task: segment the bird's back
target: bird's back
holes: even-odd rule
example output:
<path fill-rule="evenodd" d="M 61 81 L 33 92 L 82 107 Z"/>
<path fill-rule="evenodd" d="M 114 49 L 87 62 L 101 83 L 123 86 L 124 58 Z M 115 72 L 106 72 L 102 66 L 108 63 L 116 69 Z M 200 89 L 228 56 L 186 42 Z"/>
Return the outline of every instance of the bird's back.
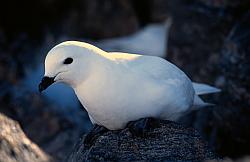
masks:
<path fill-rule="evenodd" d="M 157 87 L 163 90 L 162 96 L 164 96 L 160 102 L 162 102 L 164 106 L 164 110 L 161 115 L 163 115 L 159 117 L 163 119 L 175 120 L 191 107 L 193 103 L 194 91 L 191 80 L 187 77 L 185 73 L 176 66 L 169 62 L 159 57 L 152 56 L 136 55 L 136 54 L 118 53 L 115 52 L 110 54 L 115 61 L 120 64 L 139 77 L 141 82 L 145 80 L 151 80 L 152 84 L 152 87 L 157 86 L 155 87 L 157 90 Z M 160 97 L 158 96 L 154 96 L 155 98 Z"/>
<path fill-rule="evenodd" d="M 159 57 L 153 56 L 147 56 L 135 54 L 122 53 L 118 52 L 110 52 L 109 55 L 119 64 L 128 68 L 132 71 L 138 73 L 140 73 L 140 75 L 144 75 L 149 76 L 157 80 L 162 80 L 175 79 L 179 79 L 185 77 L 187 77 L 185 73 L 181 71 L 178 67 L 171 63 Z"/>

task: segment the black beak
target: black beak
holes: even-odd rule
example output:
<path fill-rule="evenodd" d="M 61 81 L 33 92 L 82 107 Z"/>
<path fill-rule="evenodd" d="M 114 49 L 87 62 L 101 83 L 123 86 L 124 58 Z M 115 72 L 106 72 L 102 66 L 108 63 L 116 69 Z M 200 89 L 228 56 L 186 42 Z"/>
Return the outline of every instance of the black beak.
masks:
<path fill-rule="evenodd" d="M 47 88 L 52 84 L 55 82 L 54 79 L 54 77 L 50 77 L 44 76 L 46 77 L 43 77 L 39 85 L 39 91 L 40 93 Z"/>

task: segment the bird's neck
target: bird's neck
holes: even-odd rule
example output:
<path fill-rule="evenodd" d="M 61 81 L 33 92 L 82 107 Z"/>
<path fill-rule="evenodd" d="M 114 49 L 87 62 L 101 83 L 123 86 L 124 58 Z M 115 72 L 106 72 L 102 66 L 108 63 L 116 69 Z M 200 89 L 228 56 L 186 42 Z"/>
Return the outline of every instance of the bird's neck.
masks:
<path fill-rule="evenodd" d="M 94 59 L 96 60 L 91 63 L 89 73 L 85 80 L 81 82 L 81 83 L 74 87 L 73 88 L 78 98 L 82 104 L 85 108 L 94 107 L 100 107 L 97 105 L 98 106 L 93 106 L 93 102 L 95 104 L 101 104 L 95 102 L 102 98 L 105 93 L 108 83 L 111 84 L 112 81 L 117 78 L 117 71 L 118 67 L 108 59 L 100 57 L 102 58 L 100 58 Z"/>
<path fill-rule="evenodd" d="M 87 69 L 82 69 L 87 71 L 84 72 L 84 78 L 81 78 L 81 81 L 78 81 L 77 84 L 75 84 L 73 88 L 75 89 L 79 87 L 86 86 L 90 86 L 89 84 L 93 85 L 96 84 L 100 84 L 103 82 L 104 82 L 115 73 L 116 69 L 118 68 L 114 62 L 103 54 L 95 54 L 90 57 L 88 63 L 87 62 L 85 66 Z"/>

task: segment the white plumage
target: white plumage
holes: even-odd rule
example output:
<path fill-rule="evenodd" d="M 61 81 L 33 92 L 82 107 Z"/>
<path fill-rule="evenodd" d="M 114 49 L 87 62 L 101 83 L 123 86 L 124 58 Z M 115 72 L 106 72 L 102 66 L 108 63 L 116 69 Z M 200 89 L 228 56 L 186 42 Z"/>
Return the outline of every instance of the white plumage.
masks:
<path fill-rule="evenodd" d="M 87 111 L 92 122 L 105 127 L 111 130 L 117 130 L 125 127 L 128 122 L 147 117 L 153 117 L 161 119 L 175 121 L 184 114 L 189 111 L 193 110 L 194 107 L 207 106 L 197 95 L 218 92 L 218 89 L 204 84 L 192 83 L 188 77 L 179 68 L 167 61 L 161 58 L 153 56 L 144 56 L 140 55 L 114 52 L 108 53 L 96 47 L 86 43 L 73 41 L 69 41 L 60 44 L 53 48 L 48 54 L 45 61 L 45 76 L 54 77 L 56 82 L 63 82 L 71 86 L 74 90 L 78 98 Z M 72 64 L 64 65 L 63 62 L 68 57 L 73 58 Z"/>
<path fill-rule="evenodd" d="M 128 36 L 119 37 L 115 38 L 104 39 L 97 42 L 95 44 L 103 49 L 107 51 L 121 51 L 131 53 L 140 53 L 141 55 L 145 55 L 156 56 L 165 58 L 166 56 L 167 45 L 168 43 L 169 32 L 172 22 L 171 18 L 169 18 L 163 23 L 152 24 L 148 25 L 137 32 Z"/>

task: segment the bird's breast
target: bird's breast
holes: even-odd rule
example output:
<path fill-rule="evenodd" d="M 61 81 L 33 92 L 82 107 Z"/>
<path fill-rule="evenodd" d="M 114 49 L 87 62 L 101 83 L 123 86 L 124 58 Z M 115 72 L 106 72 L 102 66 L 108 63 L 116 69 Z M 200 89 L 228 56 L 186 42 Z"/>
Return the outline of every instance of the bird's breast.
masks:
<path fill-rule="evenodd" d="M 79 87 L 76 88 L 75 91 L 79 100 L 94 120 L 102 125 L 115 129 L 119 128 L 120 129 L 126 125 L 128 121 L 137 120 L 135 119 L 150 115 L 156 115 L 153 108 L 157 103 L 159 106 L 159 102 L 157 98 L 163 96 L 164 91 L 161 86 L 157 86 L 148 81 L 144 81 L 136 80 L 136 78 L 130 77 L 124 79 L 114 78 L 104 82 L 104 80 L 89 80 Z"/>
<path fill-rule="evenodd" d="M 127 76 L 124 74 L 119 77 L 115 75 L 113 77 L 100 79 L 101 78 L 90 79 L 86 81 L 80 86 L 75 89 L 75 91 L 80 101 L 94 120 L 101 125 L 113 130 L 123 128 L 130 121 L 136 120 L 140 118 L 149 117 L 158 117 L 164 119 L 166 119 L 176 113 L 180 113 L 189 107 L 189 100 L 191 100 L 193 96 L 188 96 L 186 92 L 187 90 L 180 79 L 180 83 L 175 81 L 173 85 L 171 81 L 165 82 L 156 81 L 151 78 L 144 79 L 136 76 Z"/>

